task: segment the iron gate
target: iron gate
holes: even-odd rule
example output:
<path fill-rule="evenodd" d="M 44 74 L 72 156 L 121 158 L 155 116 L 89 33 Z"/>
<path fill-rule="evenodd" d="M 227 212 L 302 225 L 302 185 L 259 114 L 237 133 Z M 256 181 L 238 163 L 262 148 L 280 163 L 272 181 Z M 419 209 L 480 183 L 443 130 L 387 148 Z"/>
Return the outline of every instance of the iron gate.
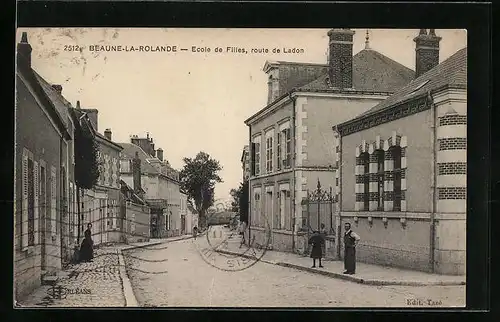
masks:
<path fill-rule="evenodd" d="M 329 253 L 328 257 L 338 257 L 338 251 L 335 246 L 335 241 L 339 237 L 334 233 L 338 231 L 337 226 L 339 224 L 336 212 L 337 202 L 331 186 L 329 189 L 323 189 L 318 178 L 317 186 L 316 189 L 307 191 L 306 198 L 302 201 L 303 211 L 303 230 L 305 234 L 304 237 L 304 254 L 308 254 L 310 250 L 307 244 L 310 235 L 315 231 L 319 231 L 326 234 L 326 242 L 324 252 Z M 323 223 L 324 228 L 320 227 Z"/>

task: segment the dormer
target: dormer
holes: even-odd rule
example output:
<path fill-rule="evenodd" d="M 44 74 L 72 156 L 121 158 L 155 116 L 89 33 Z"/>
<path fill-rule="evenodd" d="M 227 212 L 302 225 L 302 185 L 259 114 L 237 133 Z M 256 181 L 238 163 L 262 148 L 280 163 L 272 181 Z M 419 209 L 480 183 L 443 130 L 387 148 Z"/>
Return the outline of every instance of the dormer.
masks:
<path fill-rule="evenodd" d="M 270 104 L 280 96 L 279 89 L 279 67 L 278 69 L 279 63 L 277 62 L 266 61 L 263 71 L 267 74 L 268 78 L 268 97 L 267 104 Z"/>

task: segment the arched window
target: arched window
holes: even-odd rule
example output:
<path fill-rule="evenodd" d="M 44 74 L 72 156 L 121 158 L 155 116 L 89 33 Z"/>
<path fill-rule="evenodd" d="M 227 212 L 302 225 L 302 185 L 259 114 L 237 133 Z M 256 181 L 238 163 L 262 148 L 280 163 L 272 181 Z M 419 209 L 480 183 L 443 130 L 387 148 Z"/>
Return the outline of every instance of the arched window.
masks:
<path fill-rule="evenodd" d="M 385 169 L 384 166 L 384 162 L 385 154 L 383 150 L 378 150 L 374 153 L 376 153 L 377 161 L 377 190 L 378 194 L 377 205 L 377 210 L 382 211 L 384 210 L 384 182 L 385 178 L 384 173 Z"/>
<path fill-rule="evenodd" d="M 401 175 L 402 171 L 401 166 L 401 148 L 398 146 L 392 146 L 391 149 L 394 165 L 393 169 L 394 173 L 394 183 L 393 188 L 394 186 L 393 209 L 395 211 L 401 211 L 401 196 L 402 198 L 401 189 Z"/>
<path fill-rule="evenodd" d="M 369 161 L 369 153 L 365 152 L 361 154 L 361 158 L 364 170 L 363 175 L 363 184 L 364 188 L 363 193 L 363 200 L 364 210 L 367 211 L 369 210 L 369 202 L 370 198 L 369 183 L 370 174 L 369 167 L 370 162 Z"/>

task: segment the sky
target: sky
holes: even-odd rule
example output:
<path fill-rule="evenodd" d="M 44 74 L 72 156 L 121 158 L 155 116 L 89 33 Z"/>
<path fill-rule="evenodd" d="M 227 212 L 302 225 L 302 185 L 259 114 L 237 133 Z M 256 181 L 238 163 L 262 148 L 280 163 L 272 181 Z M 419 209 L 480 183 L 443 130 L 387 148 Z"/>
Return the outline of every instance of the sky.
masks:
<path fill-rule="evenodd" d="M 248 129 L 243 122 L 267 104 L 267 78 L 262 69 L 267 59 L 301 62 L 325 63 L 328 43 L 327 29 L 208 29 L 180 28 L 18 28 L 17 42 L 23 31 L 28 31 L 28 40 L 33 48 L 32 67 L 49 82 L 63 86 L 62 95 L 75 106 L 78 99 L 82 107 L 99 109 L 98 132 L 103 133 L 106 128 L 111 128 L 113 141 L 120 143 L 130 142 L 130 135 L 146 136 L 147 131 L 153 139 L 156 147 L 164 149 L 164 156 L 175 169 L 182 169 L 184 157 L 194 157 L 200 151 L 206 152 L 219 161 L 224 169 L 219 173 L 225 182 L 216 185 L 216 199 L 229 199 L 229 189 L 238 187 L 242 177 L 241 157 L 243 146 L 248 143 Z M 415 46 L 413 40 L 419 29 L 368 29 L 370 47 L 410 68 L 415 70 Z M 441 37 L 440 62 L 466 46 L 466 30 L 439 30 L 435 33 Z M 128 51 L 112 52 L 91 50 L 93 45 L 134 46 L 176 46 L 177 52 Z M 354 29 L 354 55 L 364 48 L 367 29 Z M 303 54 L 283 53 L 283 48 L 303 48 Z M 227 47 L 244 48 L 248 53 L 226 52 Z M 191 47 L 210 48 L 210 52 L 193 52 Z M 223 52 L 215 52 L 216 48 L 222 48 Z M 273 52 L 273 48 L 280 49 L 279 53 Z"/>

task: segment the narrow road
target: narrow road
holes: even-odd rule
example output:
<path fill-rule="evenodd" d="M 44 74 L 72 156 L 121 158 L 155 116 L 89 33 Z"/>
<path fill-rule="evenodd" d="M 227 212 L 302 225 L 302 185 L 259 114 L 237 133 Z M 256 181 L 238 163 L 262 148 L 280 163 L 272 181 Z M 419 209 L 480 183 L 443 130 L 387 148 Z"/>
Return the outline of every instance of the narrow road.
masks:
<path fill-rule="evenodd" d="M 205 251 L 199 246 L 207 241 L 189 239 L 132 251 L 124 254 L 129 276 L 138 302 L 141 306 L 170 307 L 308 307 L 387 307 L 430 306 L 449 307 L 465 305 L 465 286 L 434 286 L 430 287 L 386 286 L 377 286 L 363 285 L 288 268 L 259 262 L 249 268 L 238 271 L 228 271 L 228 260 L 220 255 L 212 261 L 210 257 L 215 255 L 201 255 Z M 409 304 L 413 299 L 422 301 Z M 234 264 L 239 258 L 232 258 Z"/>

